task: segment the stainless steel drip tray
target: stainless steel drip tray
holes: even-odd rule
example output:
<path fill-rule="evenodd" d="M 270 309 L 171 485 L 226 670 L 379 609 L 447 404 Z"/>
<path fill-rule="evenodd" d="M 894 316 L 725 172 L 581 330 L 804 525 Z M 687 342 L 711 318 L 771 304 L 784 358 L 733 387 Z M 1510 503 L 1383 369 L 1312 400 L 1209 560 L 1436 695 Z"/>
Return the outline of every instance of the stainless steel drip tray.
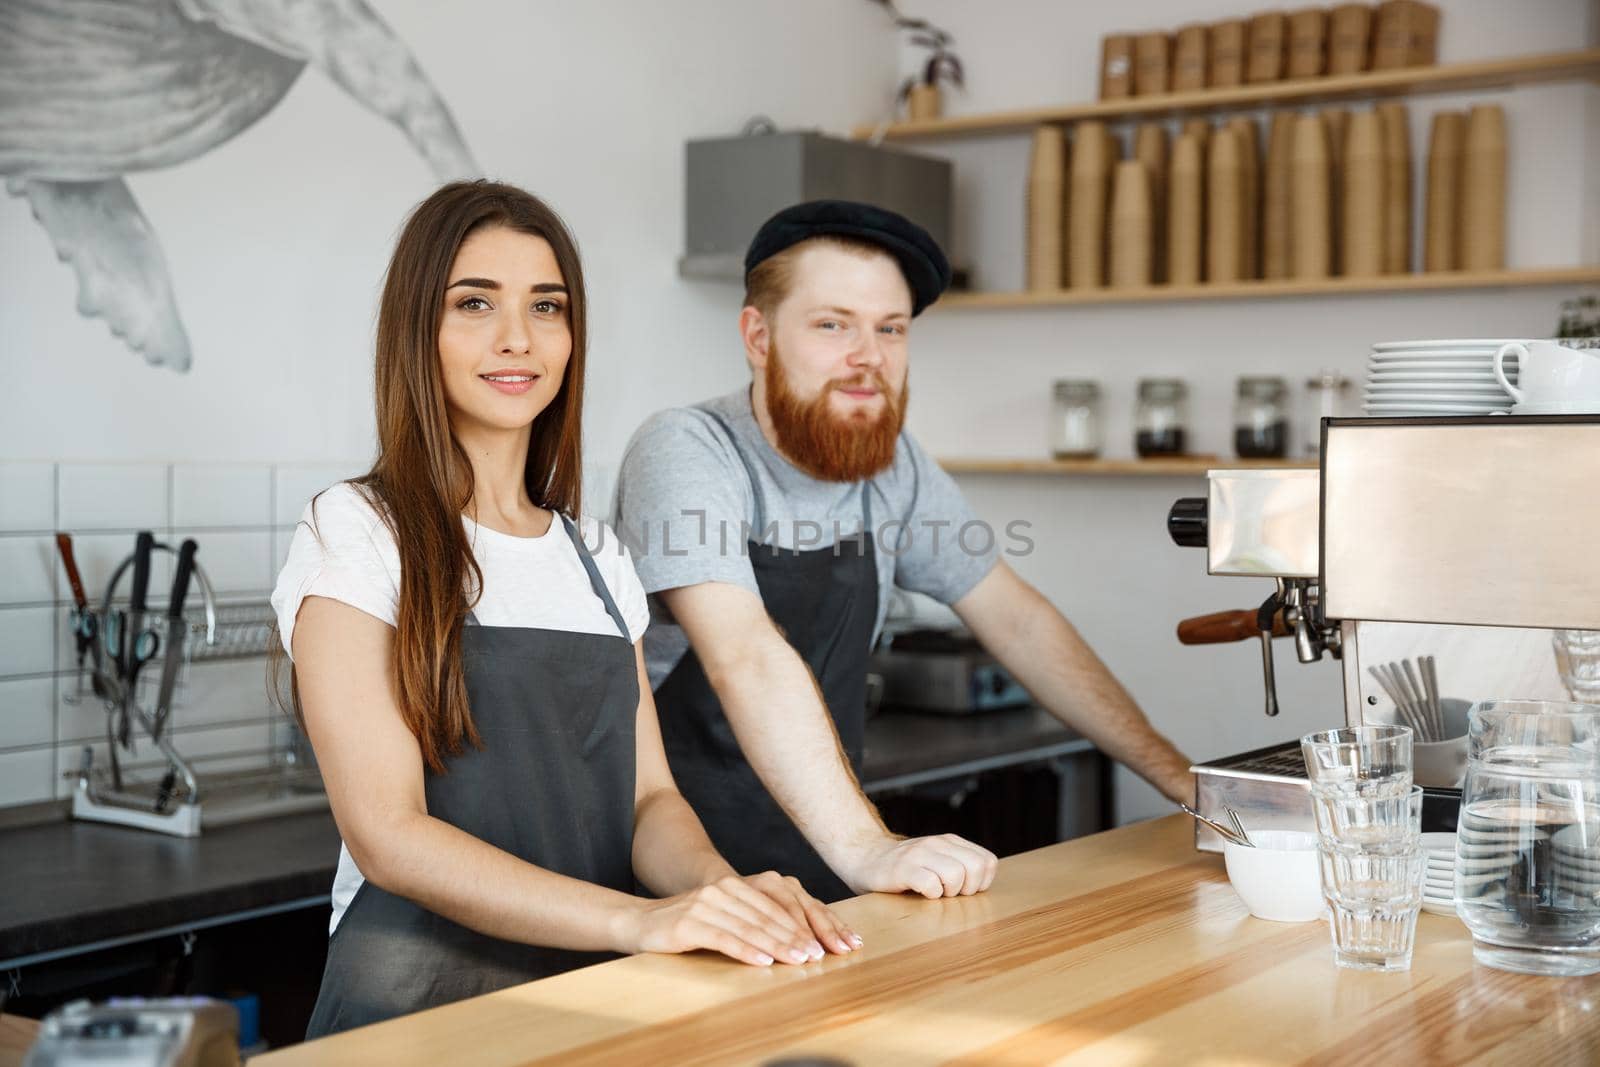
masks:
<path fill-rule="evenodd" d="M 1196 777 L 1196 810 L 1226 824 L 1225 806 L 1237 811 L 1247 830 L 1295 830 L 1314 832 L 1315 827 L 1308 783 L 1299 742 L 1291 741 L 1203 763 L 1190 768 Z M 1195 819 L 1195 847 L 1200 851 L 1222 852 L 1222 839 L 1212 830 Z"/>
<path fill-rule="evenodd" d="M 1236 810 L 1248 831 L 1272 829 L 1316 832 L 1309 787 L 1299 741 L 1290 741 L 1197 765 L 1191 768 L 1196 777 L 1196 810 L 1226 824 L 1225 806 Z M 1461 789 L 1424 787 L 1422 831 L 1455 831 L 1460 807 Z M 1195 819 L 1195 847 L 1200 851 L 1222 852 L 1222 839 L 1212 830 Z"/>

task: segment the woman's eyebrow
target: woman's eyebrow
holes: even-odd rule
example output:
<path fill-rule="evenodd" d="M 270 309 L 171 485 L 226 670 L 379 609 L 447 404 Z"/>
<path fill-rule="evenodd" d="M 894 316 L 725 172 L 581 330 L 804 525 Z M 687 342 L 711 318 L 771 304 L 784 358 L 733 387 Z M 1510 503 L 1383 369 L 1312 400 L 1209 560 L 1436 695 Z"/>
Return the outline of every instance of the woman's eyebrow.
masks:
<path fill-rule="evenodd" d="M 462 287 L 479 288 L 498 292 L 502 287 L 499 282 L 492 279 L 469 277 L 460 279 L 447 286 L 447 290 Z M 543 282 L 530 286 L 529 291 L 533 293 L 567 293 L 568 289 L 564 283 L 556 282 Z"/>

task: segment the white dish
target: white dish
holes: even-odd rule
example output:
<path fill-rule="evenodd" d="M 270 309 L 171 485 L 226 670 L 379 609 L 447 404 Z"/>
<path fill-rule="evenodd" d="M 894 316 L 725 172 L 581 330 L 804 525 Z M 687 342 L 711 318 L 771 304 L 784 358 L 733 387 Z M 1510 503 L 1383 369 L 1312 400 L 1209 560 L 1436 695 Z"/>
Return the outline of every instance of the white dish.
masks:
<path fill-rule="evenodd" d="M 1389 406 L 1368 406 L 1363 408 L 1363 414 L 1369 418 L 1403 419 L 1416 418 L 1471 418 L 1490 417 L 1506 414 L 1503 409 L 1479 409 L 1414 403 Z"/>
<path fill-rule="evenodd" d="M 1508 408 L 1515 402 L 1503 392 L 1497 395 L 1487 392 L 1453 393 L 1438 394 L 1433 383 L 1414 383 L 1408 387 L 1401 385 L 1394 388 L 1382 390 L 1379 395 L 1367 399 L 1386 402 L 1413 397 L 1418 394 L 1425 394 L 1425 402 L 1472 406 L 1492 406 Z"/>
<path fill-rule="evenodd" d="M 1459 414 L 1463 415 L 1486 414 L 1509 411 L 1509 406 L 1503 403 L 1493 403 L 1479 404 L 1443 402 L 1430 398 L 1414 400 L 1401 400 L 1369 401 L 1362 406 L 1369 411 L 1393 412 L 1398 411 L 1418 411 L 1431 414 Z"/>
<path fill-rule="evenodd" d="M 1373 349 L 1368 356 L 1372 360 L 1448 360 L 1466 355 L 1473 358 L 1483 357 L 1486 353 L 1491 359 L 1503 347 L 1496 344 L 1465 344 L 1457 349 L 1442 346 L 1437 349 Z"/>
<path fill-rule="evenodd" d="M 1514 339 L 1436 339 L 1429 340 L 1395 341 L 1376 343 L 1372 345 L 1374 351 L 1385 352 L 1400 349 L 1478 348 L 1486 348 L 1496 349 Z"/>
<path fill-rule="evenodd" d="M 1368 363 L 1369 371 L 1374 373 L 1383 372 L 1429 372 L 1443 370 L 1462 370 L 1492 373 L 1493 361 L 1491 356 L 1486 356 L 1480 359 L 1460 358 L 1433 360 L 1412 359 L 1404 360 L 1383 360 L 1375 356 Z M 1520 369 L 1512 360 L 1513 369 Z"/>
<path fill-rule="evenodd" d="M 1250 833 L 1256 847 L 1241 846 L 1225 841 L 1223 845 L 1225 864 L 1231 883 L 1253 916 L 1270 921 L 1303 922 L 1320 919 L 1324 912 L 1316 835 L 1308 831 L 1261 830 Z"/>
<path fill-rule="evenodd" d="M 1366 398 L 1364 406 L 1377 410 L 1383 410 L 1438 405 L 1469 413 L 1489 413 L 1505 410 L 1507 405 L 1493 400 L 1477 403 L 1429 394 L 1392 394 L 1386 397 Z"/>
<path fill-rule="evenodd" d="M 1436 390 L 1467 392 L 1478 396 L 1494 392 L 1509 398 L 1509 394 L 1494 379 L 1476 379 L 1459 375 L 1440 375 L 1431 377 L 1369 377 L 1363 385 L 1363 389 L 1384 391 L 1405 390 Z"/>
<path fill-rule="evenodd" d="M 1385 354 L 1375 353 L 1369 357 L 1368 365 L 1375 367 L 1416 366 L 1433 366 L 1448 364 L 1492 365 L 1496 350 L 1475 351 L 1471 350 L 1445 350 L 1435 353 L 1418 352 Z M 1505 361 L 1515 367 L 1520 365 L 1516 356 L 1511 354 Z"/>
<path fill-rule="evenodd" d="M 1600 402 L 1592 403 L 1576 402 L 1539 403 L 1523 403 L 1514 405 L 1510 410 L 1510 414 L 1523 415 L 1570 414 L 1589 414 L 1600 413 Z"/>

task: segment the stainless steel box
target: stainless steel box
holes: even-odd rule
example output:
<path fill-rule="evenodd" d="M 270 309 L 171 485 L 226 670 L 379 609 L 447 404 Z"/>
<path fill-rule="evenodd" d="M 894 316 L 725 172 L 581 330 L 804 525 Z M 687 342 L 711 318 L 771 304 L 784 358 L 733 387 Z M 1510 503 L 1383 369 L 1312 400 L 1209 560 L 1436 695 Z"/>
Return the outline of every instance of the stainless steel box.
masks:
<path fill-rule="evenodd" d="M 1225 808 L 1237 811 L 1248 830 L 1290 830 L 1314 832 L 1315 826 L 1309 786 L 1299 743 L 1292 741 L 1193 766 L 1196 784 L 1195 809 L 1226 825 Z M 1194 822 L 1196 850 L 1218 852 L 1222 851 L 1221 837 L 1198 820 Z"/>
<path fill-rule="evenodd" d="M 867 202 L 900 213 L 922 226 L 948 251 L 951 234 L 953 176 L 950 162 L 899 149 L 839 139 L 809 131 L 751 135 L 691 141 L 686 144 L 686 253 L 679 263 L 679 273 L 687 277 L 741 280 L 745 250 L 760 225 L 781 208 L 813 199 L 847 199 Z"/>

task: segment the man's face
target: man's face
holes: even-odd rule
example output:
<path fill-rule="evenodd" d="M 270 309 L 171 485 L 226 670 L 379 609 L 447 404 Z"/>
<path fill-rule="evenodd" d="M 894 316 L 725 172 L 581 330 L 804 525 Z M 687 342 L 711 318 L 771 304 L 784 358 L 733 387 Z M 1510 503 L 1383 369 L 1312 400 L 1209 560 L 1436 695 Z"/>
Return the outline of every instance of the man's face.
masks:
<path fill-rule="evenodd" d="M 891 465 L 905 413 L 907 370 L 906 339 L 911 307 L 910 291 L 896 262 L 888 256 L 821 245 L 803 249 L 794 264 L 792 289 L 775 311 L 769 330 L 765 374 L 766 407 L 781 451 L 802 470 L 822 480 L 852 482 L 874 476 Z"/>
<path fill-rule="evenodd" d="M 802 250 L 794 265 L 790 292 L 775 310 L 769 329 L 772 343 L 780 351 L 788 389 L 803 404 L 826 397 L 826 410 L 843 425 L 875 421 L 899 403 L 907 378 L 907 336 L 911 320 L 912 295 L 897 262 L 886 253 L 868 253 L 818 243 Z"/>

